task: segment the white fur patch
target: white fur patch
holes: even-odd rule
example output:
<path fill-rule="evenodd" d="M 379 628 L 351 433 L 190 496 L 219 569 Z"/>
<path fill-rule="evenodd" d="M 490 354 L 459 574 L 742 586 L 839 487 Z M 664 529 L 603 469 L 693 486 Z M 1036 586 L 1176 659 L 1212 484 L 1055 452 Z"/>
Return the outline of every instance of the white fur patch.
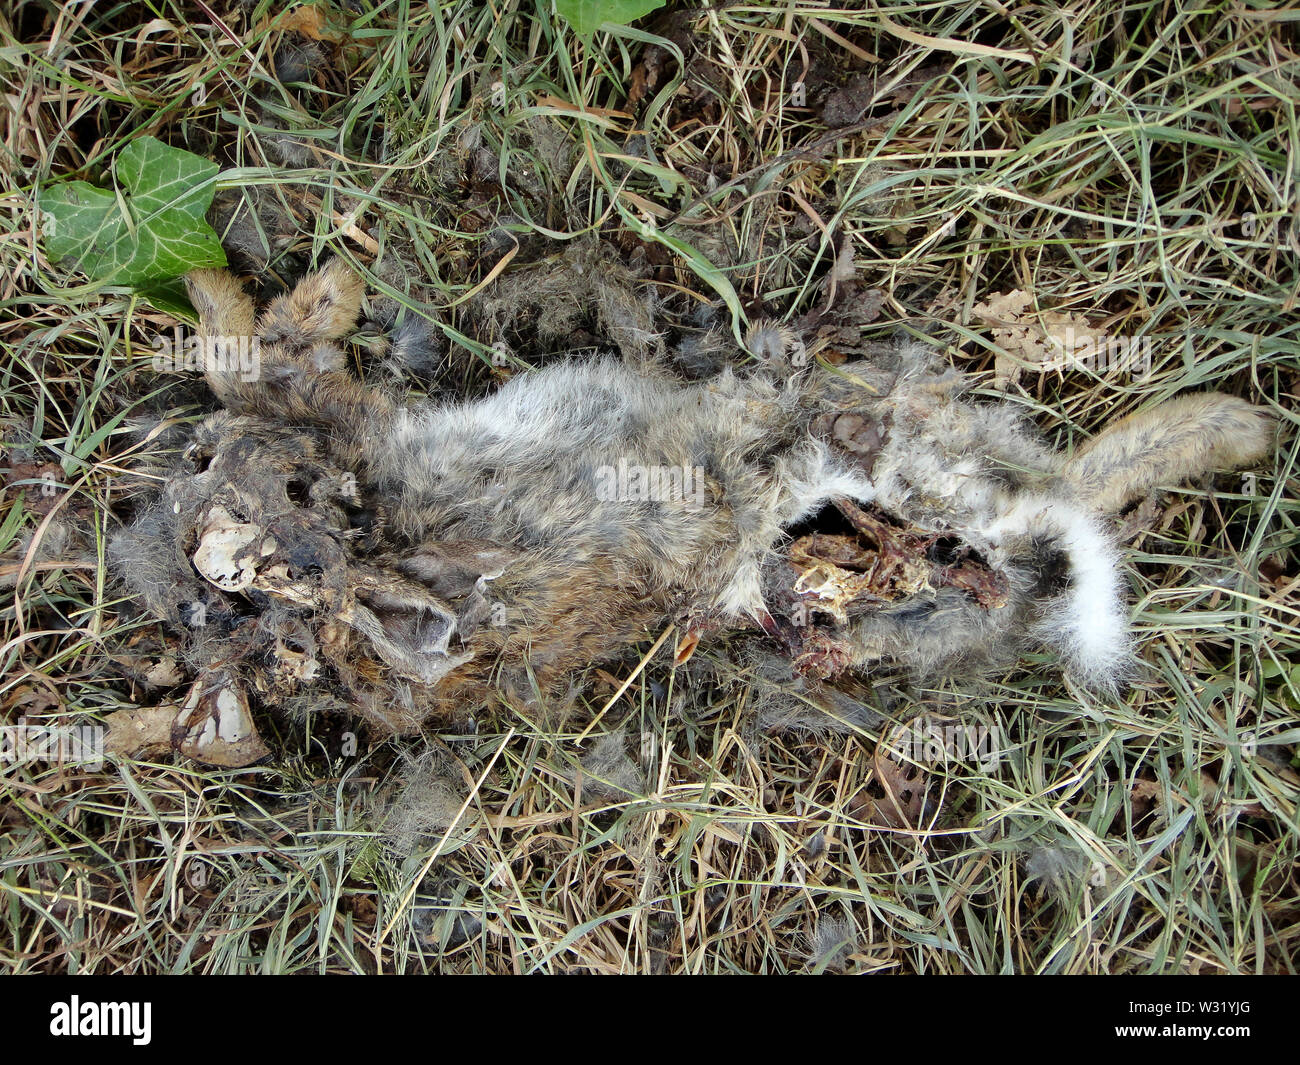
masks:
<path fill-rule="evenodd" d="M 1021 536 L 1041 535 L 1053 537 L 1068 557 L 1071 581 L 1069 589 L 1048 603 L 1036 627 L 1037 635 L 1064 655 L 1068 667 L 1081 681 L 1092 686 L 1113 687 L 1131 662 L 1132 647 L 1116 549 L 1096 517 L 1065 501 L 1047 496 L 1024 496 L 981 531 L 995 549 Z"/>

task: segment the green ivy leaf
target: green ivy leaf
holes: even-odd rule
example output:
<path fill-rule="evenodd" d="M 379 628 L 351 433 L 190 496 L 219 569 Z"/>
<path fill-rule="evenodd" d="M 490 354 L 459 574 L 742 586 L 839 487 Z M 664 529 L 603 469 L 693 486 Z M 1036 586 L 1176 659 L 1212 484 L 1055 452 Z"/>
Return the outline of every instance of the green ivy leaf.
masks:
<path fill-rule="evenodd" d="M 226 261 L 218 237 L 204 219 L 213 197 L 218 166 L 187 151 L 171 148 L 152 137 L 140 137 L 121 151 L 116 160 L 117 191 L 101 189 L 82 181 L 63 182 L 46 189 L 40 197 L 46 252 L 53 261 L 69 262 L 93 281 L 133 285 L 177 277 L 194 268 L 224 265 Z"/>
<path fill-rule="evenodd" d="M 156 309 L 168 314 L 182 321 L 193 323 L 197 321 L 197 314 L 190 301 L 182 278 L 175 278 L 136 286 L 137 293 Z"/>
<path fill-rule="evenodd" d="M 604 22 L 625 25 L 664 5 L 667 0 L 556 0 L 556 8 L 578 34 L 588 36 L 596 32 Z"/>

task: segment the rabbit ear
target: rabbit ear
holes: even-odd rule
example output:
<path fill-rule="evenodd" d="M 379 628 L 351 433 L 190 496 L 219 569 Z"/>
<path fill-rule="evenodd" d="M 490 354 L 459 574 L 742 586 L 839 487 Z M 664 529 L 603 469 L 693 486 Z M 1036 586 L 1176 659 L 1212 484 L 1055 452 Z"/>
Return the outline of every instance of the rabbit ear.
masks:
<path fill-rule="evenodd" d="M 449 598 L 463 597 L 482 589 L 483 583 L 497 579 L 519 558 L 520 552 L 510 547 L 484 540 L 462 540 L 426 544 L 396 562 L 396 568 L 403 574 L 414 579 L 437 595 Z"/>
<path fill-rule="evenodd" d="M 213 392 L 224 405 L 237 407 L 242 393 L 246 391 L 251 357 L 255 352 L 255 311 L 253 302 L 237 279 L 225 269 L 192 270 L 185 278 L 188 295 L 199 316 L 197 335 L 201 346 L 205 376 Z"/>
<path fill-rule="evenodd" d="M 253 302 L 235 277 L 224 269 L 201 269 L 189 272 L 185 278 L 188 294 L 199 316 L 199 327 L 201 334 L 216 336 L 252 336 L 254 328 L 255 314 Z"/>
<path fill-rule="evenodd" d="M 229 272 L 218 270 L 192 271 L 185 281 L 198 312 L 207 381 L 221 404 L 235 413 L 269 417 L 292 424 L 325 426 L 333 431 L 351 469 L 363 460 L 362 444 L 376 424 L 392 415 L 392 404 L 382 393 L 370 390 L 346 372 L 344 353 L 334 342 L 355 325 L 364 285 L 343 259 L 335 258 L 320 270 L 305 277 L 292 292 L 277 298 L 258 321 L 252 302 Z"/>
<path fill-rule="evenodd" d="M 363 281 L 342 258 L 335 258 L 320 270 L 308 275 L 289 293 L 273 301 L 259 323 L 263 342 L 270 344 L 281 344 L 291 349 L 311 349 L 338 339 L 354 326 L 359 313 L 363 291 Z"/>
<path fill-rule="evenodd" d="M 427 684 L 435 683 L 454 668 L 472 658 L 470 653 L 453 654 L 448 645 L 457 628 L 455 615 L 433 597 L 411 588 L 393 584 L 386 588 L 365 587 L 364 583 L 356 589 L 355 602 L 340 615 L 347 624 L 367 637 L 381 657 L 399 672 Z"/>

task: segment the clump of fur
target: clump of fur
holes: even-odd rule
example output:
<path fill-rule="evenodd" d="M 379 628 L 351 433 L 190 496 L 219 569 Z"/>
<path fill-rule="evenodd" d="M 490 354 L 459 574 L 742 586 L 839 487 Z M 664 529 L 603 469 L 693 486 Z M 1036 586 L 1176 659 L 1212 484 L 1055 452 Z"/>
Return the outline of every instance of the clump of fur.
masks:
<path fill-rule="evenodd" d="M 822 915 L 808 937 L 807 950 L 808 963 L 810 971 L 841 973 L 845 971 L 853 954 L 860 949 L 860 936 L 852 921 L 846 918 Z"/>
<path fill-rule="evenodd" d="M 1064 844 L 1049 845 L 1043 844 L 1034 847 L 1025 857 L 1024 868 L 1026 882 L 1038 884 L 1040 888 L 1057 897 L 1068 898 L 1077 893 L 1089 878 L 1096 875 L 1098 869 L 1083 852 L 1072 846 Z"/>
<path fill-rule="evenodd" d="M 620 728 L 598 737 L 580 761 L 580 771 L 571 772 L 570 777 L 576 784 L 580 781 L 583 793 L 614 801 L 627 799 L 645 793 L 646 783 L 643 772 L 628 755 L 626 731 Z"/>
<path fill-rule="evenodd" d="M 471 805 L 467 806 L 468 787 L 448 755 L 436 748 L 415 756 L 408 755 L 400 773 L 399 791 L 390 806 L 383 825 L 384 837 L 398 854 L 409 855 L 418 849 L 436 846 L 446 837 L 443 853 L 473 838 L 479 830 L 480 813 Z"/>
<path fill-rule="evenodd" d="M 640 365 L 663 354 L 663 339 L 657 324 L 655 291 L 625 265 L 614 251 L 594 236 L 567 246 L 561 253 L 505 273 L 473 301 L 472 310 L 485 343 L 503 342 L 509 347 L 518 346 L 522 337 L 541 351 L 569 350 L 584 332 L 594 345 L 606 336 L 626 360 Z"/>

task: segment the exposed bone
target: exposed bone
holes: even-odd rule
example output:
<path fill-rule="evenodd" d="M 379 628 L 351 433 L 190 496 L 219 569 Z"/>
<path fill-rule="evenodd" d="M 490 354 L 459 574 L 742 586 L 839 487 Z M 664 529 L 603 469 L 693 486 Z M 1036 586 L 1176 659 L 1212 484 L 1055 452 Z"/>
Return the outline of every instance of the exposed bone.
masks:
<path fill-rule="evenodd" d="M 306 580 L 296 580 L 290 576 L 288 567 L 284 562 L 262 568 L 250 583 L 256 590 L 266 592 L 302 606 L 317 607 L 321 598 L 319 590 Z"/>
<path fill-rule="evenodd" d="M 315 655 L 293 650 L 281 638 L 277 638 L 274 655 L 276 666 L 277 679 L 292 682 L 309 682 L 320 674 L 320 665 Z"/>
<path fill-rule="evenodd" d="M 191 690 L 173 726 L 172 743 L 181 753 L 209 764 L 231 767 L 246 766 L 264 757 L 268 752 L 254 725 L 243 689 L 226 678 L 214 678 L 210 675 L 200 678 Z"/>
<path fill-rule="evenodd" d="M 214 505 L 208 513 L 193 560 L 196 567 L 205 578 L 222 590 L 232 592 L 241 591 L 252 584 L 257 575 L 256 566 L 250 555 L 270 553 L 259 547 L 250 553 L 250 548 L 261 539 L 263 531 L 258 525 L 240 523 L 223 507 Z"/>

